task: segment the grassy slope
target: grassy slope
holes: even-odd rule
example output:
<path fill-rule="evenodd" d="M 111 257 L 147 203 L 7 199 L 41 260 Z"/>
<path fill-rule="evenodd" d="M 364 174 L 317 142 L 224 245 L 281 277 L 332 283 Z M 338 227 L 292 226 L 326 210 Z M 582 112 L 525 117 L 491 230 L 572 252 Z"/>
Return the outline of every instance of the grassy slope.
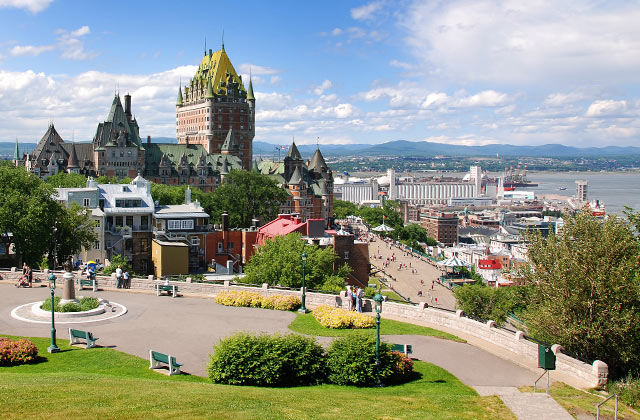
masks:
<path fill-rule="evenodd" d="M 375 328 L 358 330 L 350 329 L 337 329 L 325 328 L 315 319 L 311 313 L 306 314 L 299 314 L 289 326 L 289 329 L 302 334 L 333 337 L 336 336 L 343 336 L 355 334 L 368 335 L 375 335 Z M 381 335 L 417 335 L 432 336 L 459 342 L 464 342 L 466 341 L 451 334 L 430 328 L 382 318 L 381 323 Z"/>
<path fill-rule="evenodd" d="M 90 349 L 70 348 L 65 340 L 59 340 L 58 344 L 64 352 L 53 355 L 46 354 L 48 339 L 34 338 L 42 359 L 36 364 L 13 367 L 0 367 L 0 410 L 3 419 L 47 418 L 53 419 L 86 418 L 172 418 L 261 419 L 343 419 L 361 418 L 372 419 L 515 419 L 509 410 L 495 397 L 481 397 L 446 371 L 428 363 L 416 362 L 415 366 L 422 378 L 404 385 L 384 388 L 360 388 L 329 385 L 293 388 L 236 387 L 210 384 L 207 379 L 193 376 L 170 377 L 148 370 L 148 361 L 110 349 Z"/>

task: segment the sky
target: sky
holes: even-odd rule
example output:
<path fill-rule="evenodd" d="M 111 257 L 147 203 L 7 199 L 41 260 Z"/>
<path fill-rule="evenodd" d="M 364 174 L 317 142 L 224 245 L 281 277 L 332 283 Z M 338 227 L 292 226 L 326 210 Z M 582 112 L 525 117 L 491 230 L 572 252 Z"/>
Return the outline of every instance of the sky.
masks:
<path fill-rule="evenodd" d="M 130 93 L 141 136 L 175 137 L 175 104 L 179 85 L 194 75 L 205 48 L 220 49 L 224 34 L 225 50 L 246 83 L 251 72 L 256 99 L 256 140 L 278 144 L 318 144 L 380 143 L 396 140 L 425 141 L 464 145 L 503 144 L 530 145 L 557 143 L 579 147 L 640 144 L 640 5 L 639 1 L 531 0 L 480 0 L 268 1 L 227 2 L 212 0 L 199 2 L 32 0 L 0 0 L 0 141 L 38 142 L 52 121 L 65 141 L 91 141 L 98 123 L 106 119 L 115 92 Z"/>

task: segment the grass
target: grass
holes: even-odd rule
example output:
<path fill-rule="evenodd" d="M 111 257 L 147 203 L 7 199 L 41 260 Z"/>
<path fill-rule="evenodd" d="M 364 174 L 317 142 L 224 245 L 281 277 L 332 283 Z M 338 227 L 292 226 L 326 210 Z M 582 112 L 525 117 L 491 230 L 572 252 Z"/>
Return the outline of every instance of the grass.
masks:
<path fill-rule="evenodd" d="M 307 314 L 298 314 L 289 326 L 290 329 L 298 333 L 317 336 L 338 337 L 355 334 L 368 335 L 375 335 L 375 328 L 367 329 L 333 329 L 323 327 L 313 316 L 311 312 Z M 466 342 L 466 341 L 454 335 L 441 331 L 427 327 L 382 318 L 381 323 L 381 335 L 416 335 L 431 336 L 459 342 Z"/>
<path fill-rule="evenodd" d="M 93 349 L 70 348 L 66 340 L 57 340 L 63 352 L 51 355 L 47 354 L 48 338 L 31 338 L 40 350 L 40 360 L 34 364 L 11 367 L 0 367 L 0 411 L 3 419 L 46 418 L 50 419 L 89 418 L 127 419 L 132 418 L 154 419 L 159 418 L 276 419 L 413 419 L 516 419 L 497 397 L 481 397 L 445 370 L 425 362 L 415 362 L 418 379 L 404 385 L 382 388 L 362 388 L 325 385 L 308 387 L 278 388 L 241 387 L 211 384 L 206 378 L 184 375 L 169 377 L 149 370 L 146 360 L 110 349 L 97 348 Z"/>
<path fill-rule="evenodd" d="M 579 390 L 560 382 L 556 382 L 550 388 L 550 395 L 565 409 L 572 415 L 575 416 L 586 413 L 596 416 L 596 408 L 597 404 L 601 403 L 604 399 L 593 393 Z M 619 406 L 618 419 L 640 420 L 640 415 L 636 414 L 619 400 Z M 600 408 L 600 419 L 614 419 L 614 409 L 615 401 L 612 399 Z M 533 387 L 528 386 L 518 388 L 523 392 L 533 392 Z"/>
<path fill-rule="evenodd" d="M 395 292 L 388 288 L 383 284 L 382 285 L 382 289 L 380 293 L 384 296 L 387 296 L 388 299 L 405 302 L 405 300 Z M 380 283 L 379 279 L 371 277 L 369 281 L 369 284 L 376 284 L 375 288 L 377 288 Z"/>

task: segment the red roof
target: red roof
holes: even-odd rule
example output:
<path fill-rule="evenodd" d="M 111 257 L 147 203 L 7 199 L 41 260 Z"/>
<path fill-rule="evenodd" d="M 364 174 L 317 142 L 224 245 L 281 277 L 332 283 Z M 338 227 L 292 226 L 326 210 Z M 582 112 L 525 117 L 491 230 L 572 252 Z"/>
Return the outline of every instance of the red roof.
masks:
<path fill-rule="evenodd" d="M 502 266 L 501 265 L 497 260 L 486 259 L 482 259 L 478 261 L 478 268 L 481 269 L 489 269 L 500 270 Z"/>
<path fill-rule="evenodd" d="M 257 240 L 258 244 L 263 244 L 266 239 L 270 239 L 279 235 L 283 236 L 296 231 L 301 233 L 304 235 L 307 231 L 307 223 L 301 221 L 301 219 L 297 217 L 295 218 L 291 215 L 279 215 L 276 219 L 262 226 L 258 230 Z"/>

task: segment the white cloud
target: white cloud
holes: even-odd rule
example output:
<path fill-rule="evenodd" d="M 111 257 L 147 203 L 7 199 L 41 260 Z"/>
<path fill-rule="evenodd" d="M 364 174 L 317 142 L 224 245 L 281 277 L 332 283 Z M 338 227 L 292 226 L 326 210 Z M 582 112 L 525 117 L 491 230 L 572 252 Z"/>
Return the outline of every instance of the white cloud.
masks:
<path fill-rule="evenodd" d="M 90 29 L 89 27 L 85 25 L 71 32 L 70 35 L 72 37 L 78 37 L 86 35 L 90 33 Z"/>
<path fill-rule="evenodd" d="M 474 95 L 468 97 L 462 98 L 455 102 L 455 106 L 462 107 L 495 107 L 504 105 L 508 100 L 508 95 L 491 90 L 486 90 Z"/>
<path fill-rule="evenodd" d="M 606 100 L 599 100 L 592 103 L 589 107 L 586 113 L 586 116 L 591 117 L 598 117 L 618 115 L 626 111 L 627 107 L 627 102 L 623 100 L 622 101 Z"/>
<path fill-rule="evenodd" d="M 332 82 L 329 80 L 325 79 L 322 83 L 321 85 L 313 87 L 313 93 L 317 95 L 321 95 L 325 92 L 324 91 L 332 87 Z"/>
<path fill-rule="evenodd" d="M 282 72 L 282 70 L 277 69 L 269 67 L 263 66 L 247 63 L 243 63 L 238 66 L 238 71 L 247 74 L 251 73 L 253 75 L 271 75 L 278 74 Z"/>
<path fill-rule="evenodd" d="M 353 8 L 350 11 L 352 18 L 358 20 L 368 20 L 373 19 L 375 12 L 381 9 L 383 5 L 382 1 L 375 1 L 368 4 L 359 7 Z"/>
<path fill-rule="evenodd" d="M 540 0 L 531 2 L 482 0 L 473 1 L 457 0 L 428 2 L 416 0 L 399 22 L 408 29 L 407 41 L 417 59 L 435 75 L 460 82 L 487 81 L 503 84 L 515 83 L 548 84 L 569 81 L 576 83 L 588 83 L 596 81 L 639 81 L 640 74 L 637 70 L 640 66 L 640 7 L 634 2 L 608 3 L 604 4 L 587 0 L 568 0 L 563 2 Z"/>
<path fill-rule="evenodd" d="M 46 9 L 53 0 L 0 0 L 0 8 L 4 7 L 9 8 L 9 7 L 29 10 L 30 12 L 34 13 L 38 13 L 43 10 Z"/>
<path fill-rule="evenodd" d="M 55 49 L 56 47 L 52 45 L 34 46 L 25 46 L 15 45 L 8 53 L 13 56 L 37 56 L 45 52 L 50 51 Z"/>
<path fill-rule="evenodd" d="M 389 62 L 389 66 L 401 68 L 406 70 L 410 70 L 414 69 L 415 66 L 409 63 L 404 62 L 394 59 Z"/>
<path fill-rule="evenodd" d="M 84 49 L 84 42 L 80 38 L 90 33 L 90 28 L 86 25 L 72 31 L 62 30 L 57 31 L 59 35 L 57 40 L 58 42 L 57 46 L 62 52 L 61 57 L 65 59 L 76 60 L 85 60 L 93 58 L 97 56 L 98 52 L 89 52 Z"/>
<path fill-rule="evenodd" d="M 555 107 L 582 101 L 589 97 L 583 92 L 577 91 L 567 93 L 557 93 L 549 94 L 544 101 L 544 105 L 551 106 Z"/>

